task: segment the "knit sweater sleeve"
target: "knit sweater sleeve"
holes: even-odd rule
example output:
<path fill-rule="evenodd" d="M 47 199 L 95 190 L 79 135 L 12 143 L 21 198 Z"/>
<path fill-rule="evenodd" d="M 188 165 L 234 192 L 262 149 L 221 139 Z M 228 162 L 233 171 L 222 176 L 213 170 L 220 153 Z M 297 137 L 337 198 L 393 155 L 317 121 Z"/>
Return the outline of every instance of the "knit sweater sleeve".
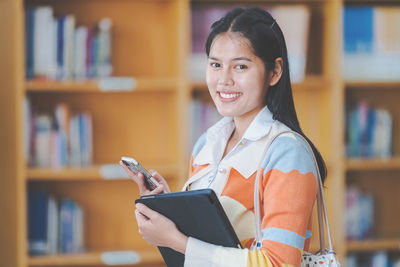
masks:
<path fill-rule="evenodd" d="M 262 245 L 260 250 L 229 248 L 210 244 L 190 237 L 186 249 L 184 266 L 197 267 L 203 266 L 220 267 L 286 266 L 300 266 L 302 253 L 306 239 L 310 234 L 308 229 L 317 190 L 316 173 L 312 157 L 304 143 L 296 138 L 283 136 L 276 139 L 270 148 L 262 164 L 263 178 L 259 184 L 262 195 L 261 199 L 262 215 Z"/>

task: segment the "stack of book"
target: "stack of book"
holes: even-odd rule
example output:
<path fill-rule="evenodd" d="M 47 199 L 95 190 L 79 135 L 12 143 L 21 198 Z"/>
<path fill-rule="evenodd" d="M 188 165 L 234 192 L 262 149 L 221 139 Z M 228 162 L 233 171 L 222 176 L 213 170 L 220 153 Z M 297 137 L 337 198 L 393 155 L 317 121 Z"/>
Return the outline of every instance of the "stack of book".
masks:
<path fill-rule="evenodd" d="M 353 157 L 388 158 L 392 156 L 392 116 L 386 109 L 376 109 L 368 105 L 366 101 L 361 101 L 356 107 L 350 108 L 347 112 L 347 146 L 346 148 L 348 157 Z"/>
<path fill-rule="evenodd" d="M 307 46 L 310 21 L 310 11 L 308 7 L 303 5 L 293 5 L 291 6 L 277 6 L 272 8 L 266 7 L 264 9 L 270 12 L 281 28 L 285 36 L 288 52 L 288 56 L 290 68 L 290 73 L 292 82 L 300 82 L 304 79 L 306 68 Z M 202 6 L 192 6 L 192 53 L 190 61 L 190 76 L 193 81 L 200 82 L 205 82 L 205 72 L 207 64 L 207 58 L 205 52 L 205 46 L 207 37 L 210 32 L 211 26 L 214 22 L 223 17 L 230 9 L 230 7 L 213 5 Z"/>
<path fill-rule="evenodd" d="M 384 251 L 376 251 L 378 252 L 368 253 L 368 255 L 360 254 L 351 254 L 347 255 L 346 260 L 346 266 L 349 267 L 400 267 L 400 260 L 397 256 L 397 258 L 393 258 L 389 256 L 388 252 Z"/>
<path fill-rule="evenodd" d="M 25 129 L 27 129 L 25 139 L 27 159 L 30 166 L 39 167 L 49 167 L 57 169 L 62 168 L 67 166 L 78 167 L 88 166 L 92 164 L 93 150 L 93 141 L 92 118 L 90 114 L 86 112 L 73 114 L 68 106 L 62 103 L 56 105 L 54 112 L 51 114 L 36 114 L 31 111 L 29 100 L 26 100 L 26 112 Z"/>
<path fill-rule="evenodd" d="M 344 9 L 344 47 L 343 74 L 346 80 L 400 80 L 400 26 L 400 7 L 382 7 L 360 6 L 349 6 Z"/>
<path fill-rule="evenodd" d="M 362 240 L 371 237 L 373 233 L 374 223 L 374 199 L 371 195 L 360 192 L 359 188 L 352 186 L 348 186 L 346 193 L 346 213 L 345 217 L 346 225 L 346 234 L 348 240 Z"/>
<path fill-rule="evenodd" d="M 72 80 L 81 80 L 90 78 L 107 77 L 112 74 L 111 53 L 111 28 L 112 24 L 110 18 L 104 18 L 95 27 L 77 26 L 75 16 L 70 14 L 55 18 L 53 14 L 53 8 L 49 6 L 26 8 L 26 79 Z"/>
<path fill-rule="evenodd" d="M 44 191 L 38 190 L 30 190 L 28 193 L 28 227 L 29 249 L 30 255 L 40 255 L 60 253 L 78 253 L 84 251 L 84 219 L 83 212 L 79 205 L 70 199 L 65 199 L 59 202 L 51 195 Z"/>

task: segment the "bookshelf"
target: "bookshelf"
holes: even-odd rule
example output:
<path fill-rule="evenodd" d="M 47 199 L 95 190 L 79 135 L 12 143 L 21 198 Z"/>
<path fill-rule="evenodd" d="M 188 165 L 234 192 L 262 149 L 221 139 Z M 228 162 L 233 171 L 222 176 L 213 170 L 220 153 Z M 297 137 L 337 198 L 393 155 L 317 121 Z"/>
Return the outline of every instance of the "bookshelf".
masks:
<path fill-rule="evenodd" d="M 400 128 L 399 127 L 400 120 L 399 115 L 399 107 L 395 99 L 399 99 L 400 95 L 400 82 L 395 80 L 391 81 L 387 79 L 385 80 L 367 77 L 366 79 L 344 80 L 344 91 L 346 107 L 353 105 L 360 101 L 366 101 L 370 107 L 378 109 L 383 109 L 388 111 L 392 118 L 392 146 L 391 156 L 384 158 L 345 158 L 346 182 L 344 190 L 350 186 L 356 186 L 362 191 L 372 196 L 374 200 L 374 223 L 372 235 L 361 240 L 347 241 L 347 253 L 354 255 L 359 255 L 359 260 L 381 251 L 385 251 L 389 257 L 389 261 L 398 261 L 400 257 L 400 248 L 399 244 L 400 234 L 399 227 L 394 223 L 399 219 L 398 214 L 392 211 L 399 202 L 399 193 L 398 189 L 400 185 L 398 178 L 400 169 L 399 158 L 400 150 L 400 146 L 398 138 Z M 369 1 L 355 0 L 350 0 L 343 3 L 344 7 L 364 7 L 383 8 L 394 8 L 399 9 L 399 1 L 385 1 L 373 0 Z M 392 29 L 388 25 L 385 29 Z M 374 20 L 378 19 L 374 16 Z"/>
<path fill-rule="evenodd" d="M 156 169 L 168 180 L 172 189 L 178 190 L 183 183 L 187 171 L 186 138 L 184 134 L 187 84 L 185 74 L 185 54 L 188 44 L 186 3 L 182 1 L 90 1 L 57 1 L 47 0 L 9 1 L 0 2 L 2 20 L 1 33 L 10 38 L 9 42 L 1 42 L 1 55 L 5 59 L 0 65 L 1 81 L 0 119 L 5 128 L 1 135 L 2 180 L 0 187 L 2 204 L 0 224 L 9 228 L 1 231 L 0 266 L 105 266 L 104 253 L 135 252 L 140 259 L 134 262 L 128 261 L 119 265 L 163 266 L 163 262 L 156 248 L 149 245 L 138 234 L 133 211 L 135 198 L 140 195 L 133 183 L 114 169 L 122 155 L 135 156 L 146 167 Z M 75 16 L 77 25 L 94 25 L 105 16 L 112 20 L 112 50 L 113 76 L 128 79 L 134 85 L 124 90 L 104 87 L 107 78 L 88 81 L 65 81 L 25 80 L 24 13 L 28 6 L 51 6 L 56 16 L 71 14 Z M 39 112 L 51 112 L 57 103 L 65 103 L 73 110 L 91 112 L 93 119 L 93 164 L 86 167 L 67 167 L 59 169 L 27 167 L 23 147 L 23 99 L 29 96 L 32 108 Z M 33 189 L 45 190 L 60 199 L 68 197 L 79 203 L 85 214 L 84 230 L 85 252 L 68 255 L 28 256 L 26 191 Z"/>
<path fill-rule="evenodd" d="M 335 248 L 342 263 L 347 253 L 383 250 L 399 251 L 400 231 L 395 223 L 400 218 L 389 209 L 400 201 L 397 189 L 400 185 L 397 177 L 400 167 L 400 142 L 394 140 L 394 156 L 388 160 L 354 160 L 345 158 L 345 102 L 366 98 L 374 104 L 383 105 L 395 113 L 399 111 L 397 100 L 400 96 L 400 82 L 345 81 L 341 73 L 342 38 L 342 8 L 347 5 L 398 5 L 398 1 L 360 0 L 287 0 L 237 1 L 169 0 L 114 0 L 55 1 L 51 0 L 1 0 L 0 7 L 0 33 L 8 39 L 0 43 L 0 118 L 3 127 L 0 133 L 0 213 L 0 232 L 0 266 L 104 266 L 100 256 L 107 251 L 137 251 L 142 259 L 139 265 L 162 266 L 162 261 L 157 251 L 142 240 L 138 233 L 132 211 L 132 204 L 138 193 L 131 181 L 124 178 L 104 179 L 101 170 L 104 165 L 117 163 L 121 155 L 139 155 L 144 166 L 155 169 L 167 178 L 173 189 L 179 190 L 187 174 L 188 122 L 187 107 L 195 91 L 206 95 L 205 83 L 190 81 L 187 75 L 187 59 L 190 52 L 190 11 L 192 7 L 242 5 L 277 6 L 306 5 L 311 11 L 311 21 L 308 40 L 306 73 L 304 81 L 294 84 L 294 95 L 299 118 L 305 132 L 315 143 L 327 162 L 329 175 L 326 184 L 326 196 Z M 24 37 L 24 10 L 29 6 L 50 5 L 57 15 L 74 14 L 79 25 L 94 25 L 100 18 L 109 17 L 113 22 L 113 64 L 115 76 L 134 78 L 136 83 L 132 91 L 103 91 L 98 81 L 64 82 L 25 81 Z M 26 167 L 23 144 L 23 98 L 30 96 L 33 106 L 43 112 L 52 110 L 56 103 L 63 102 L 78 110 L 88 110 L 93 114 L 94 134 L 94 164 L 86 168 L 66 168 L 58 171 L 46 168 Z M 82 254 L 30 257 L 27 253 L 27 190 L 33 188 L 49 190 L 58 197 L 68 196 L 80 203 L 87 213 L 85 241 L 87 252 Z M 379 231 L 375 239 L 347 243 L 344 223 L 346 187 L 352 182 L 373 193 L 382 204 L 377 225 Z M 395 117 L 393 135 L 399 135 L 400 117 Z M 318 243 L 315 237 L 311 247 L 316 250 Z M 318 236 L 315 219 L 313 237 Z M 125 118 L 120 114 L 135 114 Z M 146 125 L 142 129 L 136 125 Z"/>

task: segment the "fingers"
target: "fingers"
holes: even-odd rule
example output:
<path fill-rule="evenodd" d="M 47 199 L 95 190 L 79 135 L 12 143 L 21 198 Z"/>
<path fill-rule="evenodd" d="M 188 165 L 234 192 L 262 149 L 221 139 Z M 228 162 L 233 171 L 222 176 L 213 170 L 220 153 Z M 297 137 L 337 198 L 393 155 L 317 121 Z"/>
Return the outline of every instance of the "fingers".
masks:
<path fill-rule="evenodd" d="M 156 171 L 154 170 L 150 170 L 150 172 L 155 179 L 162 185 L 164 185 L 164 188 L 166 192 L 170 192 L 170 190 L 168 184 L 164 178 Z"/>
<path fill-rule="evenodd" d="M 141 215 L 146 217 L 151 220 L 153 219 L 159 215 L 159 213 L 149 208 L 143 204 L 139 203 L 136 204 L 136 209 Z"/>
<path fill-rule="evenodd" d="M 149 193 L 149 194 L 153 195 L 163 193 L 164 189 L 164 185 L 160 184 L 159 186 Z"/>

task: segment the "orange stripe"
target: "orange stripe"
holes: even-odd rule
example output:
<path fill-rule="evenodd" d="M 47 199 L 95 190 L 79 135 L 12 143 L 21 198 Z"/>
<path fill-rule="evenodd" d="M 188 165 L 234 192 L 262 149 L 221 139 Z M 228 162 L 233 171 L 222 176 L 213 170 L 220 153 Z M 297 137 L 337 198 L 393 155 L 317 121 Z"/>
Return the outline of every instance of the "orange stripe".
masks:
<path fill-rule="evenodd" d="M 262 228 L 273 227 L 281 228 L 295 232 L 305 237 L 305 231 L 309 223 L 309 217 L 312 212 L 313 205 L 316 199 L 317 185 L 315 177 L 312 172 L 306 174 L 302 174 L 297 170 L 293 170 L 287 173 L 275 169 L 268 172 L 265 177 L 264 182 L 265 186 L 264 191 L 264 210 L 267 212 L 265 217 L 263 217 Z"/>
<path fill-rule="evenodd" d="M 199 165 L 196 167 L 193 166 L 193 163 L 194 159 L 192 155 L 190 159 L 190 164 L 189 177 L 191 177 L 209 165 L 210 164 Z"/>

